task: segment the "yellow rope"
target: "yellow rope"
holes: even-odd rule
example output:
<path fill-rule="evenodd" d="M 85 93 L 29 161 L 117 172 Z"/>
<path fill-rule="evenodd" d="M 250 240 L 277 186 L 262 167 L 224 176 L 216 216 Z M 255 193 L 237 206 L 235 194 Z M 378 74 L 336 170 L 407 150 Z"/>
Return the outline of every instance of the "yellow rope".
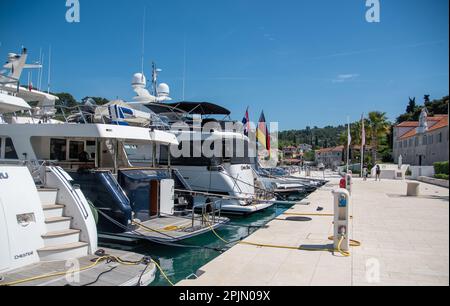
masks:
<path fill-rule="evenodd" d="M 161 274 L 171 286 L 175 286 L 173 282 L 171 281 L 163 270 L 157 262 L 152 259 L 152 261 L 156 266 L 160 272 Z"/>
<path fill-rule="evenodd" d="M 164 232 L 170 232 L 182 230 L 187 228 L 191 226 L 190 225 L 180 226 L 168 226 L 162 229 L 157 230 L 146 226 L 141 223 L 139 223 L 135 221 L 132 222 L 132 223 L 137 226 L 143 229 L 148 232 L 153 232 L 160 233 L 160 234 Z"/>
<path fill-rule="evenodd" d="M 118 257 L 114 256 L 106 256 L 98 258 L 93 264 L 82 268 L 75 271 L 66 271 L 43 275 L 29 278 L 11 282 L 3 284 L 0 284 L 0 286 L 13 286 L 42 279 L 54 277 L 67 275 L 67 273 L 79 273 L 95 267 L 102 261 L 108 259 L 114 259 L 122 265 L 129 266 L 135 266 L 141 263 L 137 262 L 135 263 L 129 262 L 125 262 Z M 152 263 L 156 266 L 166 280 L 173 286 L 174 285 L 167 276 L 163 270 L 160 266 L 156 261 L 152 259 Z"/>
<path fill-rule="evenodd" d="M 337 250 L 328 248 L 306 248 L 301 246 L 297 247 L 278 245 L 263 244 L 248 242 L 243 242 L 245 241 L 238 242 L 238 244 L 255 246 L 260 247 L 274 248 L 283 249 L 300 250 L 305 251 L 322 251 L 335 252 L 337 251 L 345 257 L 351 256 L 350 252 L 344 251 L 341 248 L 342 244 L 345 239 L 345 236 L 342 236 L 338 244 Z M 205 221 L 215 236 L 228 245 L 230 243 L 219 235 L 214 229 L 209 222 L 206 217 L 206 216 L 202 215 Z M 361 242 L 354 240 L 350 240 L 350 246 L 357 247 L 361 246 Z M 329 240 L 334 240 L 334 237 L 329 237 Z"/>
<path fill-rule="evenodd" d="M 211 224 L 209 222 L 206 217 L 206 216 L 203 215 L 203 218 L 206 223 L 214 235 L 223 242 L 227 244 L 231 243 L 230 242 L 221 237 L 215 230 Z"/>
<path fill-rule="evenodd" d="M 282 215 L 293 216 L 315 216 L 330 217 L 334 217 L 334 214 L 330 214 L 314 213 L 285 213 Z M 353 219 L 353 216 L 350 216 L 351 219 Z"/>
<path fill-rule="evenodd" d="M 338 252 L 344 256 L 345 257 L 350 257 L 351 255 L 352 254 L 348 251 L 343 251 L 341 248 L 342 244 L 345 239 L 345 236 L 341 236 L 341 237 L 338 244 Z"/>
<path fill-rule="evenodd" d="M 306 248 L 301 246 L 297 247 L 278 245 L 265 244 L 249 242 L 242 241 L 238 244 L 247 245 L 261 247 L 271 248 L 286 249 L 294 250 L 309 251 L 319 251 L 338 252 L 344 256 L 347 257 L 351 256 L 350 252 L 342 251 L 341 247 L 345 238 L 344 236 L 340 239 L 337 250 L 336 249 L 324 248 Z M 355 240 L 351 240 L 350 246 L 354 247 L 358 247 L 362 245 L 361 244 L 360 242 Z M 334 240 L 334 237 L 330 237 L 329 240 Z"/>
<path fill-rule="evenodd" d="M 9 283 L 1 284 L 0 285 L 1 286 L 13 286 L 25 283 L 43 279 L 48 278 L 66 275 L 68 273 L 78 273 L 92 268 L 96 266 L 103 260 L 108 258 L 110 257 L 100 257 L 92 264 L 86 267 L 78 269 L 79 270 L 73 271 L 66 271 L 43 275 L 15 281 Z"/>
<path fill-rule="evenodd" d="M 297 247 L 288 246 L 278 245 L 263 244 L 250 242 L 241 241 L 239 244 L 246 245 L 261 247 L 271 248 L 286 249 L 294 250 L 309 251 L 323 251 L 334 252 L 335 250 L 327 248 L 306 248 L 301 246 Z"/>
<path fill-rule="evenodd" d="M 356 240 L 350 240 L 350 246 L 353 247 L 359 247 L 363 244 L 362 243 Z M 329 240 L 334 241 L 334 237 L 332 236 L 328 238 Z"/>

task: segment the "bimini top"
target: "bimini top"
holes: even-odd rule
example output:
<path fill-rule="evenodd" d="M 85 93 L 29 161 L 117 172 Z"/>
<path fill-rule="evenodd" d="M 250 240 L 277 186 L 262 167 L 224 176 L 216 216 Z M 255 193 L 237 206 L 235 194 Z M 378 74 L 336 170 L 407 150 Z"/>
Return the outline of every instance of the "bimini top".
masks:
<path fill-rule="evenodd" d="M 156 113 L 166 113 L 171 111 L 177 113 L 187 113 L 193 115 L 223 115 L 228 116 L 232 113 L 223 107 L 209 102 L 188 102 L 182 101 L 184 102 L 180 102 L 168 104 L 150 104 L 146 106 Z"/>

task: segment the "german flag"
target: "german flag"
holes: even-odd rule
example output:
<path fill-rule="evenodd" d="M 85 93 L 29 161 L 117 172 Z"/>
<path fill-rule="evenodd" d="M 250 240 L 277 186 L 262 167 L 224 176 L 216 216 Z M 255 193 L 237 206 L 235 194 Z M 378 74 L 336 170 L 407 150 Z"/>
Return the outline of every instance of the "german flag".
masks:
<path fill-rule="evenodd" d="M 258 125 L 256 137 L 259 144 L 263 147 L 269 152 L 269 156 L 270 156 L 271 144 L 270 134 L 265 117 L 264 112 L 262 112 Z"/>

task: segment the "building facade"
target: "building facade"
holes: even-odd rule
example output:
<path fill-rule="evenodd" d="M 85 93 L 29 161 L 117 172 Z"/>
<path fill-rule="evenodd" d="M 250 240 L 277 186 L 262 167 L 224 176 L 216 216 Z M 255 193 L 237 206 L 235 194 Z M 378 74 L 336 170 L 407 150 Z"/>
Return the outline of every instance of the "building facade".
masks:
<path fill-rule="evenodd" d="M 404 122 L 394 127 L 394 146 L 393 151 L 395 163 L 399 163 L 399 157 L 402 156 L 402 160 L 404 164 L 408 164 L 412 166 L 432 166 L 436 162 L 449 161 L 449 142 L 448 115 L 436 115 L 431 117 L 427 115 L 425 108 L 420 117 L 420 121 L 408 122 Z"/>
<path fill-rule="evenodd" d="M 319 150 L 316 151 L 315 158 L 317 164 L 323 164 L 325 167 L 334 169 L 344 164 L 344 153 L 345 147 L 343 146 L 337 146 L 339 147 L 327 148 Z"/>

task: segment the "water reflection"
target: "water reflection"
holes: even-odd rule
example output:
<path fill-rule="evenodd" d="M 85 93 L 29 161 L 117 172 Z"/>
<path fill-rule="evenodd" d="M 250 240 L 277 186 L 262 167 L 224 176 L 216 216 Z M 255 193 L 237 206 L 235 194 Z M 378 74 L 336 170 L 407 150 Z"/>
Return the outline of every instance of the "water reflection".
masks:
<path fill-rule="evenodd" d="M 197 272 L 197 270 L 221 254 L 220 252 L 210 249 L 199 249 L 181 248 L 159 245 L 147 242 L 133 246 L 128 246 L 105 244 L 102 246 L 117 248 L 151 256 L 154 259 L 158 261 L 169 278 L 175 283 L 185 279 Z M 293 206 L 289 205 L 278 204 L 266 210 L 247 217 L 230 217 L 230 224 L 218 229 L 217 233 L 227 241 L 238 241 L 247 237 Z M 233 246 L 232 244 L 227 246 L 224 242 L 220 241 L 213 233 L 209 232 L 199 236 L 183 241 L 182 244 L 194 245 L 222 249 Z M 152 286 L 168 286 L 167 282 L 158 271 Z M 302 195 L 300 200 L 306 197 L 306 195 Z"/>

